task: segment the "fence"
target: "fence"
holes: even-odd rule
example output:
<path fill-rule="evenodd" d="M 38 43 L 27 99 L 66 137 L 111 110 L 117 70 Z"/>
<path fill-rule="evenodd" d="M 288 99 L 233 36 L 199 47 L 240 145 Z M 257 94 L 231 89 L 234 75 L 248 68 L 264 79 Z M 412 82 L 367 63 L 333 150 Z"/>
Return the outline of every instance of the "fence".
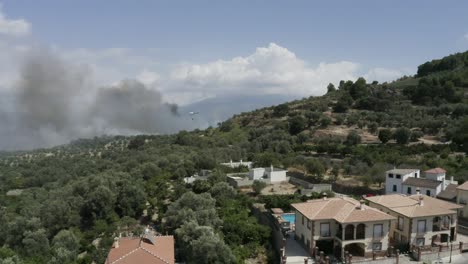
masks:
<path fill-rule="evenodd" d="M 366 256 L 362 257 L 356 257 L 352 255 L 347 251 L 344 252 L 344 258 L 341 263 L 335 256 L 326 256 L 324 252 L 317 247 L 312 250 L 312 262 L 309 262 L 309 259 L 304 259 L 304 264 L 309 264 L 313 263 L 320 264 L 330 264 L 334 263 L 355 264 L 399 264 L 400 257 L 400 253 L 398 249 L 395 250 L 392 246 L 387 251 L 374 252 L 366 254 Z"/>
<path fill-rule="evenodd" d="M 334 192 L 341 193 L 345 193 L 347 194 L 359 196 L 369 194 L 377 195 L 381 195 L 385 193 L 383 188 L 378 190 L 373 189 L 363 186 L 352 186 L 336 183 L 332 183 L 332 189 Z"/>
<path fill-rule="evenodd" d="M 411 251 L 411 255 L 414 260 L 419 261 L 425 261 L 425 262 L 434 260 L 439 258 L 443 258 L 463 253 L 468 251 L 468 245 L 462 242 L 454 243 L 447 245 L 432 246 L 420 247 L 413 246 Z"/>

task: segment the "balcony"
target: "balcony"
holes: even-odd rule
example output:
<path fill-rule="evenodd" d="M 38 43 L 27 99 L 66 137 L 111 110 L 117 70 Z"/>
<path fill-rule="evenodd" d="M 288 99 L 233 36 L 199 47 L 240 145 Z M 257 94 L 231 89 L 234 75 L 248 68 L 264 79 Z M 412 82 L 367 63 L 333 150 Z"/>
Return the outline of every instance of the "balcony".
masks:
<path fill-rule="evenodd" d="M 432 231 L 435 232 L 440 231 L 444 231 L 449 230 L 449 225 L 447 224 L 434 224 L 432 228 Z"/>

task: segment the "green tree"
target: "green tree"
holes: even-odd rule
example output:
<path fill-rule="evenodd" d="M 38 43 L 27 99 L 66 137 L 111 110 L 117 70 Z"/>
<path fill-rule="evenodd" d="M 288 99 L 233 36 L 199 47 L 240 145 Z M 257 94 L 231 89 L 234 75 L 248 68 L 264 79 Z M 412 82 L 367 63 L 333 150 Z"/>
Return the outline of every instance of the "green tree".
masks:
<path fill-rule="evenodd" d="M 361 136 L 356 132 L 358 131 L 353 130 L 347 135 L 346 139 L 345 144 L 349 146 L 357 145 L 361 143 Z"/>
<path fill-rule="evenodd" d="M 399 128 L 395 131 L 394 136 L 395 139 L 398 144 L 405 144 L 409 143 L 411 132 L 408 128 L 402 127 L 400 128 Z"/>
<path fill-rule="evenodd" d="M 334 112 L 339 113 L 343 113 L 347 111 L 352 105 L 353 101 L 352 97 L 346 92 L 340 97 L 334 107 Z"/>
<path fill-rule="evenodd" d="M 313 174 L 316 177 L 320 179 L 321 179 L 325 171 L 325 167 L 324 167 L 323 163 L 316 159 L 308 159 L 305 163 L 305 167 L 309 173 Z"/>
<path fill-rule="evenodd" d="M 230 199 L 234 199 L 237 194 L 237 191 L 231 186 L 228 183 L 224 182 L 219 182 L 215 184 L 214 184 L 212 188 L 210 189 L 210 193 L 213 198 L 215 198 L 218 204 L 222 203 Z"/>
<path fill-rule="evenodd" d="M 461 122 L 460 121 L 454 130 L 454 132 L 452 138 L 454 143 L 458 144 L 462 150 L 466 153 L 468 153 L 468 117 L 465 117 Z"/>
<path fill-rule="evenodd" d="M 253 183 L 252 187 L 254 191 L 257 195 L 261 193 L 261 191 L 268 185 L 264 182 L 259 180 L 255 180 Z"/>
<path fill-rule="evenodd" d="M 392 138 L 392 131 L 389 129 L 380 129 L 379 132 L 378 137 L 381 142 L 385 144 L 386 143 Z"/>
<path fill-rule="evenodd" d="M 295 116 L 289 120 L 289 133 L 292 135 L 296 135 L 303 131 L 306 127 L 307 122 L 306 121 L 304 117 L 300 116 Z"/>
<path fill-rule="evenodd" d="M 24 250 L 26 256 L 42 256 L 46 255 L 49 251 L 49 241 L 46 234 L 46 230 L 44 229 L 39 229 L 35 231 L 27 231 L 24 233 L 24 237 L 22 241 Z"/>
<path fill-rule="evenodd" d="M 192 221 L 202 226 L 218 227 L 221 223 L 216 211 L 216 200 L 211 197 L 209 193 L 196 194 L 192 192 L 187 192 L 169 206 L 165 216 L 166 216 L 169 229 L 176 229 L 187 222 Z"/>
<path fill-rule="evenodd" d="M 335 86 L 331 83 L 329 83 L 329 85 L 327 87 L 327 93 L 330 93 L 336 91 L 336 90 Z"/>
<path fill-rule="evenodd" d="M 176 237 L 181 249 L 180 256 L 188 263 L 200 264 L 211 263 L 236 263 L 236 260 L 230 249 L 219 236 L 214 231 L 212 227 L 206 226 L 199 226 L 196 222 L 189 221 L 176 230 Z"/>
<path fill-rule="evenodd" d="M 289 108 L 288 104 L 282 104 L 275 106 L 273 109 L 273 116 L 278 117 L 282 117 L 288 114 L 289 110 Z"/>
<path fill-rule="evenodd" d="M 66 230 L 62 230 L 53 238 L 52 243 L 52 250 L 53 256 L 50 263 L 64 264 L 69 263 L 73 263 L 79 253 L 79 249 L 80 245 L 79 240 L 72 231 Z"/>

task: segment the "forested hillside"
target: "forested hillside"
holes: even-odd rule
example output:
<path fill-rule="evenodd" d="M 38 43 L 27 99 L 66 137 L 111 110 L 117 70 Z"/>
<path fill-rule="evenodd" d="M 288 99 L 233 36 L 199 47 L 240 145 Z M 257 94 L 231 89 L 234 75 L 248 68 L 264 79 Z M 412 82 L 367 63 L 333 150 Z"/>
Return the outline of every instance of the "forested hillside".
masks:
<path fill-rule="evenodd" d="M 355 81 L 341 81 L 336 87 L 330 83 L 326 96 L 312 97 L 237 115 L 221 123 L 217 127 L 163 136 L 144 135 L 132 137 L 105 137 L 77 140 L 67 145 L 27 152 L 0 152 L 0 263 L 103 263 L 115 236 L 122 232 L 141 233 L 141 227 L 150 224 L 162 233 L 175 234 L 178 259 L 190 263 L 241 263 L 250 258 L 264 263 L 272 258 L 269 228 L 260 225 L 250 213 L 250 206 L 263 197 L 237 191 L 226 183 L 226 173 L 231 171 L 217 164 L 231 160 L 251 160 L 258 166 L 280 166 L 302 174 L 310 182 L 334 182 L 353 178 L 365 187 L 378 188 L 383 181 L 383 171 L 390 167 L 416 167 L 422 169 L 439 166 L 446 169 L 448 175 L 461 182 L 468 178 L 468 100 L 468 51 L 422 64 L 415 76 L 404 77 L 392 83 L 369 82 L 362 78 Z M 214 171 L 208 181 L 197 181 L 191 185 L 184 184 L 182 179 L 204 169 Z M 304 199 L 296 195 L 293 199 Z"/>

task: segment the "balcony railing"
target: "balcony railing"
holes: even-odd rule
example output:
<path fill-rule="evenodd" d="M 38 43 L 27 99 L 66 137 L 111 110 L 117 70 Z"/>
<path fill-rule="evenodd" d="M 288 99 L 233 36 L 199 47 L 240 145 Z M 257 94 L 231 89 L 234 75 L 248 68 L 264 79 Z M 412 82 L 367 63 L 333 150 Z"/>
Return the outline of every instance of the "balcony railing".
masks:
<path fill-rule="evenodd" d="M 438 225 L 433 225 L 432 231 L 434 232 L 438 231 L 442 231 L 449 230 L 449 226 L 447 225 L 440 225 L 436 224 Z"/>

